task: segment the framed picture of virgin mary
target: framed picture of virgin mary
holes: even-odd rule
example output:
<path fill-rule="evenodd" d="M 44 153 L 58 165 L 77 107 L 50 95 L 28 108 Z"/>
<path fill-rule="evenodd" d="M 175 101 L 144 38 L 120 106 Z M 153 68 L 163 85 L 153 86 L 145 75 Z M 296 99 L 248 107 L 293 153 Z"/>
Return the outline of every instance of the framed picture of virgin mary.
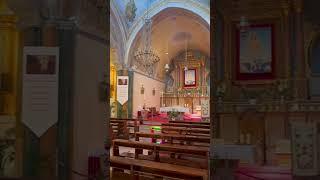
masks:
<path fill-rule="evenodd" d="M 195 87 L 197 82 L 196 81 L 196 69 L 187 69 L 189 70 L 185 70 L 184 73 L 184 87 Z"/>
<path fill-rule="evenodd" d="M 266 80 L 274 78 L 274 72 L 275 68 L 274 66 L 275 62 L 274 55 L 274 34 L 273 25 L 254 25 L 243 31 L 237 30 L 237 39 L 236 74 L 237 80 Z"/>

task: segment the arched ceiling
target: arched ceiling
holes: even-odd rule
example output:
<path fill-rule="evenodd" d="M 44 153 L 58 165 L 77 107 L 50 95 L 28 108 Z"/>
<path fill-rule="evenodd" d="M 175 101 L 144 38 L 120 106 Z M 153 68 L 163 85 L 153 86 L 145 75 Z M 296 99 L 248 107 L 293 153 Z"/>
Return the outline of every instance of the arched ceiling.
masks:
<path fill-rule="evenodd" d="M 134 21 L 135 19 L 135 21 L 143 16 L 147 9 L 158 3 L 161 3 L 167 1 L 171 1 L 169 0 L 134 0 L 135 6 L 136 6 L 136 10 L 135 14 L 136 14 Z M 127 25 L 130 26 L 134 23 L 133 22 L 129 22 L 125 15 L 126 9 L 127 4 L 131 1 L 129 0 L 111 0 L 116 4 L 118 9 L 126 20 Z M 210 0 L 188 0 L 189 1 L 199 2 L 200 3 L 208 7 L 210 6 Z M 182 3 L 187 0 L 180 0 Z"/>
<path fill-rule="evenodd" d="M 158 77 L 162 78 L 164 74 L 164 65 L 170 62 L 170 59 L 174 57 L 182 51 L 186 51 L 186 48 L 191 49 L 200 50 L 209 56 L 210 50 L 210 28 L 208 24 L 199 16 L 187 10 L 182 9 L 178 8 L 168 8 L 153 17 L 152 33 L 151 37 L 152 45 L 153 49 L 157 52 L 160 58 L 160 62 L 158 67 L 157 74 Z M 130 54 L 131 62 L 133 62 L 133 54 L 138 48 L 143 46 L 142 30 L 141 29 L 134 41 L 134 44 L 130 50 Z"/>

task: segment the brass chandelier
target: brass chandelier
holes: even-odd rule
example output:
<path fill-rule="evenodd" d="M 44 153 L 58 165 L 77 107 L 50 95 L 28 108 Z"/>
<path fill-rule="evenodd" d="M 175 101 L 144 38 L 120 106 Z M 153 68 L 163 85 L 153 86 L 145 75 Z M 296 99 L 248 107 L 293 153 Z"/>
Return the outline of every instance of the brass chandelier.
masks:
<path fill-rule="evenodd" d="M 142 68 L 149 76 L 154 76 L 155 73 L 154 72 L 156 65 L 160 60 L 160 59 L 156 52 L 152 49 L 151 44 L 151 37 L 152 25 L 152 21 L 150 17 L 148 16 L 148 12 L 149 10 L 147 8 L 147 12 L 145 20 L 144 29 L 144 43 L 145 45 L 143 49 L 142 50 L 140 49 L 137 50 L 134 55 L 135 61 L 137 63 L 138 67 Z"/>

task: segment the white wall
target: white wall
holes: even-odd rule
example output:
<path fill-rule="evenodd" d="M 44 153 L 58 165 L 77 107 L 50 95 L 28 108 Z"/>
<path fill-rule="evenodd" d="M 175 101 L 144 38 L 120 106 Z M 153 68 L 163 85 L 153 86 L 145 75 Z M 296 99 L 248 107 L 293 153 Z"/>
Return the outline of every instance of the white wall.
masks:
<path fill-rule="evenodd" d="M 163 91 L 164 87 L 165 87 L 164 83 L 154 79 L 148 77 L 136 72 L 134 72 L 133 85 L 133 115 L 136 116 L 139 109 L 139 107 L 143 108 L 144 102 L 146 105 L 146 107 L 156 107 L 158 111 L 160 107 L 160 92 Z M 145 91 L 143 96 L 140 92 L 142 84 L 145 90 Z M 156 91 L 155 96 L 152 95 L 152 91 L 154 87 Z"/>
<path fill-rule="evenodd" d="M 103 73 L 106 66 L 107 58 L 106 54 L 108 50 L 108 47 L 100 42 L 88 38 L 79 34 L 76 38 L 75 61 L 74 83 L 74 87 L 73 132 L 73 159 L 72 161 L 73 169 L 82 173 L 87 174 L 87 160 L 88 154 L 98 150 L 103 150 L 104 142 L 104 137 L 108 134 L 104 124 L 105 118 L 104 112 L 106 111 L 105 104 L 99 101 L 99 84 L 103 79 Z M 75 175 L 73 177 L 74 180 L 88 180 Z"/>

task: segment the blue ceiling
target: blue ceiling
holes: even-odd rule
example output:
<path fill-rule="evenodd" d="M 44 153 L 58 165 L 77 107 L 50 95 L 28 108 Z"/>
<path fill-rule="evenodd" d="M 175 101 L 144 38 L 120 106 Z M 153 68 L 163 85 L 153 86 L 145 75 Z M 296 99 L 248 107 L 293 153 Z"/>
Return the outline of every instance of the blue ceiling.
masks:
<path fill-rule="evenodd" d="M 136 8 L 137 8 L 136 13 L 136 19 L 142 15 L 148 7 L 149 7 L 155 3 L 156 3 L 162 0 L 134 0 Z M 126 6 L 129 2 L 131 0 L 114 0 L 114 1 L 117 5 L 122 14 L 125 16 L 125 12 Z M 210 0 L 196 0 L 208 6 L 210 6 Z M 132 23 L 127 22 L 129 26 Z M 182 1 L 184 0 L 180 0 Z"/>

